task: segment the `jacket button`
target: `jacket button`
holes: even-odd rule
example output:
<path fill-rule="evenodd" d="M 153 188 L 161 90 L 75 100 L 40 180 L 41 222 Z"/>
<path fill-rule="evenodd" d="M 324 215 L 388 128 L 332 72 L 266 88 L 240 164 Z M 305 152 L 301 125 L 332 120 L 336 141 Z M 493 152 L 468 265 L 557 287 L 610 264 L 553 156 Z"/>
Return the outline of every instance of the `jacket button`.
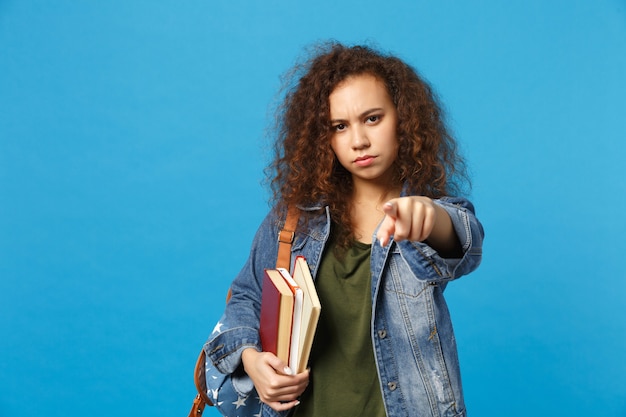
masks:
<path fill-rule="evenodd" d="M 387 385 L 390 390 L 393 391 L 397 388 L 397 386 L 396 382 L 389 382 Z"/>
<path fill-rule="evenodd" d="M 387 335 L 386 330 L 382 329 L 383 330 L 379 330 L 378 333 L 379 338 L 384 339 L 386 336 Z"/>

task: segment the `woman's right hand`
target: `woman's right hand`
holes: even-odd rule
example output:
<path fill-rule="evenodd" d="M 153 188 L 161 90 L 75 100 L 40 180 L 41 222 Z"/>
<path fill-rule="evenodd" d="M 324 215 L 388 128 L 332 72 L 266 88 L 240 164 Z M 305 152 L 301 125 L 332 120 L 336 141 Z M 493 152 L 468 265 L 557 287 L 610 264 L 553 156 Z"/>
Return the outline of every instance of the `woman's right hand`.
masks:
<path fill-rule="evenodd" d="M 297 375 L 293 375 L 289 367 L 280 359 L 272 353 L 268 352 L 259 352 L 253 348 L 246 348 L 242 354 L 242 359 L 245 371 L 252 380 L 261 401 L 277 411 L 285 411 L 299 404 L 298 398 L 304 391 L 308 384 L 309 378 L 309 371 L 307 370 Z"/>

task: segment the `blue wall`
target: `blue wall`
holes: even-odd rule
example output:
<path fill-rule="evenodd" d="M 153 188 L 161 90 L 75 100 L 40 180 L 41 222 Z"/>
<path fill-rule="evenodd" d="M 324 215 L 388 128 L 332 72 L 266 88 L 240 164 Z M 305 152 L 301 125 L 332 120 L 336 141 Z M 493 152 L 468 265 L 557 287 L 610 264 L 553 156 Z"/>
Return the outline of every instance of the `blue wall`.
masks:
<path fill-rule="evenodd" d="M 0 1 L 0 417 L 35 416 L 186 415 L 194 394 L 192 371 L 196 355 L 222 309 L 228 284 L 243 262 L 256 227 L 267 210 L 267 193 L 260 183 L 269 154 L 265 132 L 282 73 L 290 67 L 304 46 L 316 40 L 332 38 L 349 43 L 370 41 L 410 61 L 433 83 L 447 106 L 450 122 L 471 164 L 474 182 L 473 198 L 487 233 L 484 262 L 478 272 L 449 286 L 447 293 L 457 332 L 468 407 L 472 416 L 626 416 L 626 275 L 624 271 L 626 180 L 626 2 L 620 0 L 438 2 L 399 0 L 386 2 L 321 0 L 296 6 L 288 0 L 244 1 Z"/>

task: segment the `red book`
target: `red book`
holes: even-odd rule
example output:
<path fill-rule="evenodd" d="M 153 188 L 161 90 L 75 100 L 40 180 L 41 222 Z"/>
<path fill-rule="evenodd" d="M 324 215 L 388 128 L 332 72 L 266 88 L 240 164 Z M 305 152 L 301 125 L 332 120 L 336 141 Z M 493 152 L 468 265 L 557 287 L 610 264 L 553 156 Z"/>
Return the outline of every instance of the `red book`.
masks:
<path fill-rule="evenodd" d="M 279 271 L 272 269 L 266 269 L 263 282 L 260 317 L 260 338 L 263 351 L 272 352 L 287 364 L 289 363 L 289 356 L 292 322 L 294 303 L 294 295 L 291 289 L 287 284 Z"/>

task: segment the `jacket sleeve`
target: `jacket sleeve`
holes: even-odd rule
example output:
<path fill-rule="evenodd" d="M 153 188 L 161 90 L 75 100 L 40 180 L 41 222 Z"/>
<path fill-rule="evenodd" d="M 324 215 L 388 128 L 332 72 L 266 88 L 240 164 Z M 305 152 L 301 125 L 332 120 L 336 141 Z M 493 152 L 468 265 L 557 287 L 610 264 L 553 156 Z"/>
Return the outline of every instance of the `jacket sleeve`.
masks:
<path fill-rule="evenodd" d="M 249 257 L 241 270 L 231 285 L 231 297 L 226 306 L 224 313 L 215 327 L 204 347 L 207 357 L 211 361 L 218 371 L 224 374 L 233 374 L 241 364 L 241 355 L 244 349 L 251 347 L 260 351 L 259 322 L 262 284 L 264 269 L 274 267 L 278 249 L 277 239 L 278 221 L 272 210 L 266 217 L 257 231 L 252 244 Z"/>
<path fill-rule="evenodd" d="M 475 215 L 474 207 L 471 202 L 462 198 L 445 197 L 433 201 L 444 208 L 450 216 L 453 226 L 462 248 L 462 256 L 458 258 L 442 258 L 437 251 L 423 242 L 402 241 L 398 243 L 406 261 L 413 271 L 429 271 L 424 278 L 430 280 L 437 281 L 441 280 L 446 281 L 456 279 L 473 271 L 478 267 L 482 259 L 482 244 L 484 236 L 484 231 L 482 226 Z"/>

